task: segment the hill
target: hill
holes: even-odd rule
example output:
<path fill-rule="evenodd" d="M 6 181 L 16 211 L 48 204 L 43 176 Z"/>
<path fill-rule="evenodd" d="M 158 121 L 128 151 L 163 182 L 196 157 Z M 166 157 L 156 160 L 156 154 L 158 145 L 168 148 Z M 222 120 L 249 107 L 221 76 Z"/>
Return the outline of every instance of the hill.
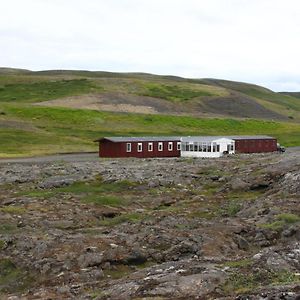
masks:
<path fill-rule="evenodd" d="M 109 135 L 208 134 L 265 134 L 274 135 L 287 145 L 300 145 L 300 101 L 296 94 L 286 93 L 276 93 L 268 89 L 255 85 L 244 83 L 213 79 L 189 79 L 173 76 L 161 76 L 143 73 L 121 73 L 66 70 L 33 71 L 18 69 L 0 68 L 0 135 L 1 143 L 0 156 L 13 156 L 32 155 L 70 151 L 82 151 L 97 150 L 92 140 L 103 135 Z"/>

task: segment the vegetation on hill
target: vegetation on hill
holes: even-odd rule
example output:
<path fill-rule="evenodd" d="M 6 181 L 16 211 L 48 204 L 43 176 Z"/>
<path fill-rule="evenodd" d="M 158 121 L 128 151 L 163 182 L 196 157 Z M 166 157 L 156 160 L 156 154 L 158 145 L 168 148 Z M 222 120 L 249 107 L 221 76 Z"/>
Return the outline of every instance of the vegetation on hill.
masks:
<path fill-rule="evenodd" d="M 0 69 L 0 157 L 32 155 L 51 153 L 75 151 L 96 151 L 97 147 L 93 140 L 102 136 L 135 135 L 202 135 L 267 134 L 277 137 L 281 143 L 287 146 L 300 145 L 300 101 L 296 97 L 276 93 L 261 87 L 247 84 L 208 79 L 200 80 L 194 80 L 168 76 L 156 76 L 148 74 L 124 74 L 104 72 L 74 71 L 53 71 L 35 72 L 13 69 Z M 117 97 L 121 93 L 126 100 L 126 95 L 149 96 L 160 101 L 165 101 L 175 103 L 180 113 L 180 107 L 185 108 L 190 106 L 195 115 L 172 115 L 172 110 L 168 113 L 152 115 L 130 113 L 106 112 L 93 110 L 56 107 L 40 107 L 34 103 L 55 99 L 79 95 L 96 94 L 103 94 L 110 93 L 111 97 Z M 201 111 L 201 104 L 203 100 L 228 98 L 234 92 L 252 99 L 268 108 L 281 113 L 289 122 L 248 118 L 244 119 L 234 118 L 222 115 L 222 109 L 217 116 L 206 111 L 207 118 L 199 118 L 196 113 Z M 236 113 L 243 109 L 242 101 L 241 106 L 236 109 Z"/>

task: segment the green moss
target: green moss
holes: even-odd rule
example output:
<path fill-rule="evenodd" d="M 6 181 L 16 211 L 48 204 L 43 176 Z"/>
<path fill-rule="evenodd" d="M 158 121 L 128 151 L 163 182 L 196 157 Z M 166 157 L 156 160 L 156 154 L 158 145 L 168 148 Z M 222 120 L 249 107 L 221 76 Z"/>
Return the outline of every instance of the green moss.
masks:
<path fill-rule="evenodd" d="M 260 227 L 263 228 L 272 230 L 277 231 L 281 231 L 285 225 L 286 223 L 283 221 L 274 221 L 274 222 L 266 224 L 261 224 Z"/>
<path fill-rule="evenodd" d="M 16 206 L 8 206 L 0 208 L 0 212 L 2 212 L 12 214 L 22 214 L 26 212 L 26 209 L 24 207 Z"/>
<path fill-rule="evenodd" d="M 223 214 L 232 217 L 236 216 L 237 213 L 241 210 L 242 206 L 241 204 L 235 201 L 230 201 L 229 203 L 223 211 Z"/>
<path fill-rule="evenodd" d="M 28 287 L 32 282 L 32 277 L 25 272 L 25 271 L 21 269 L 16 267 L 16 266 L 11 260 L 7 259 L 0 259 L 0 292 L 16 292 L 21 291 Z"/>
<path fill-rule="evenodd" d="M 130 192 L 137 184 L 126 180 L 110 183 L 105 183 L 101 181 L 98 180 L 90 182 L 76 182 L 66 187 L 52 189 L 50 190 L 43 190 L 33 191 L 31 190 L 19 193 L 19 195 L 25 195 L 30 197 L 34 197 L 46 199 L 59 195 L 70 194 L 78 197 L 82 202 L 99 205 L 119 206 L 127 203 L 126 202 L 121 195 L 124 192 Z"/>
<path fill-rule="evenodd" d="M 98 225 L 103 226 L 113 226 L 126 222 L 132 222 L 134 223 L 139 221 L 144 217 L 140 214 L 134 213 L 131 213 L 127 214 L 123 214 L 119 216 L 117 216 L 113 218 L 106 218 L 100 221 L 99 221 Z"/>
<path fill-rule="evenodd" d="M 2 240 L 0 240 L 0 251 L 5 248 L 6 243 Z"/>
<path fill-rule="evenodd" d="M 17 195 L 25 195 L 29 197 L 35 198 L 39 198 L 46 199 L 53 197 L 56 193 L 51 191 L 45 190 L 38 190 L 36 191 L 29 191 L 21 192 Z"/>
<path fill-rule="evenodd" d="M 219 182 L 211 182 L 206 184 L 202 187 L 202 191 L 203 195 L 208 196 L 212 196 L 217 193 L 217 192 L 221 185 Z"/>
<path fill-rule="evenodd" d="M 296 283 L 300 282 L 300 277 L 294 273 L 287 271 L 277 271 L 279 272 L 265 270 L 261 270 L 253 272 L 249 271 L 242 273 L 240 270 L 231 274 L 230 276 L 222 287 L 225 295 L 231 294 L 239 294 L 257 290 L 261 287 L 265 287 L 273 285 L 282 285 Z"/>
<path fill-rule="evenodd" d="M 226 199 L 230 201 L 230 200 L 243 201 L 255 200 L 256 199 L 262 195 L 263 195 L 264 191 L 265 190 L 251 190 L 247 191 L 229 191 L 229 192 L 225 194 Z"/>
<path fill-rule="evenodd" d="M 7 233 L 11 233 L 17 230 L 17 229 L 16 225 L 11 224 L 7 223 L 0 223 L 0 233 L 4 234 Z"/>
<path fill-rule="evenodd" d="M 253 263 L 251 259 L 241 259 L 243 260 L 233 261 L 229 261 L 222 264 L 224 266 L 230 267 L 233 268 L 242 268 L 247 267 L 252 265 Z"/>
<path fill-rule="evenodd" d="M 130 266 L 124 265 L 117 265 L 119 266 L 115 266 L 114 269 L 108 270 L 104 270 L 104 272 L 105 276 L 114 279 L 119 279 L 124 277 L 131 273 L 134 270 L 129 267 Z"/>
<path fill-rule="evenodd" d="M 276 216 L 277 219 L 281 221 L 284 221 L 286 223 L 291 224 L 295 223 L 300 222 L 300 216 L 294 214 L 288 213 L 282 213 L 284 214 L 280 214 Z"/>
<path fill-rule="evenodd" d="M 209 220 L 215 217 L 216 215 L 216 213 L 214 209 L 213 208 L 210 210 L 206 210 L 202 211 L 204 210 L 193 211 L 189 216 L 193 218 L 201 218 Z"/>
<path fill-rule="evenodd" d="M 90 196 L 83 197 L 82 200 L 83 202 L 88 203 L 92 203 L 98 205 L 104 205 L 116 207 L 125 204 L 124 200 L 121 198 L 116 196 L 108 195 L 88 195 Z"/>
<path fill-rule="evenodd" d="M 273 230 L 276 231 L 281 231 L 287 224 L 291 224 L 295 223 L 300 222 L 300 217 L 297 215 L 288 213 L 284 213 L 276 216 L 276 220 L 274 222 L 266 224 L 261 224 L 260 227 Z"/>

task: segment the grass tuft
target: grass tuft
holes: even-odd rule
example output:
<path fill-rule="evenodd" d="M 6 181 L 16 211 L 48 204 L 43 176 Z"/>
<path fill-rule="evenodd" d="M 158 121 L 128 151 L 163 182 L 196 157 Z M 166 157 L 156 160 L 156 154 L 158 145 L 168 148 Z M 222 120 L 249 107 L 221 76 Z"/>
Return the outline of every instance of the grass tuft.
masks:
<path fill-rule="evenodd" d="M 282 231 L 284 227 L 288 224 L 292 224 L 300 222 L 300 217 L 297 215 L 289 213 L 284 213 L 276 216 L 276 220 L 274 222 L 266 224 L 261 224 L 260 227 L 276 231 Z"/>
<path fill-rule="evenodd" d="M 0 212 L 12 214 L 22 214 L 26 212 L 26 209 L 22 207 L 18 206 L 8 206 L 6 207 L 0 208 Z"/>
<path fill-rule="evenodd" d="M 112 218 L 106 218 L 100 221 L 99 220 L 99 225 L 102 226 L 108 226 L 108 227 L 117 225 L 123 223 L 127 222 L 131 222 L 133 223 L 137 222 L 143 218 L 141 214 L 133 213 L 129 213 L 127 214 L 123 214 L 119 216 Z"/>

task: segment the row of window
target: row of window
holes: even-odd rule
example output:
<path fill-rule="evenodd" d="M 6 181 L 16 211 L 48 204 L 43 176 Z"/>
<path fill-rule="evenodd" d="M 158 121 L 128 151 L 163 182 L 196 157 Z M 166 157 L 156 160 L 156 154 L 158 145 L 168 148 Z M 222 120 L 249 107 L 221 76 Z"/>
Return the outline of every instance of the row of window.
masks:
<path fill-rule="evenodd" d="M 143 143 L 137 143 L 137 152 L 142 152 L 143 150 Z M 132 150 L 132 143 L 127 143 L 126 146 L 126 150 L 127 152 L 131 152 Z M 151 152 L 153 151 L 153 142 L 148 142 L 148 151 Z M 163 142 L 158 142 L 158 151 L 163 151 Z M 168 142 L 168 151 L 173 151 L 173 142 Z M 180 151 L 181 147 L 181 143 L 179 142 L 177 142 L 177 150 Z"/>
<path fill-rule="evenodd" d="M 220 145 L 213 142 L 214 143 L 196 142 L 186 142 L 182 143 L 182 149 L 183 151 L 202 152 L 220 152 Z M 227 145 L 227 151 L 234 151 L 234 144 L 232 143 Z"/>
<path fill-rule="evenodd" d="M 215 143 L 211 144 L 211 143 L 192 142 L 194 143 L 188 142 L 184 143 L 182 143 L 182 150 L 184 151 L 203 152 L 220 152 L 220 145 L 219 145 Z"/>

